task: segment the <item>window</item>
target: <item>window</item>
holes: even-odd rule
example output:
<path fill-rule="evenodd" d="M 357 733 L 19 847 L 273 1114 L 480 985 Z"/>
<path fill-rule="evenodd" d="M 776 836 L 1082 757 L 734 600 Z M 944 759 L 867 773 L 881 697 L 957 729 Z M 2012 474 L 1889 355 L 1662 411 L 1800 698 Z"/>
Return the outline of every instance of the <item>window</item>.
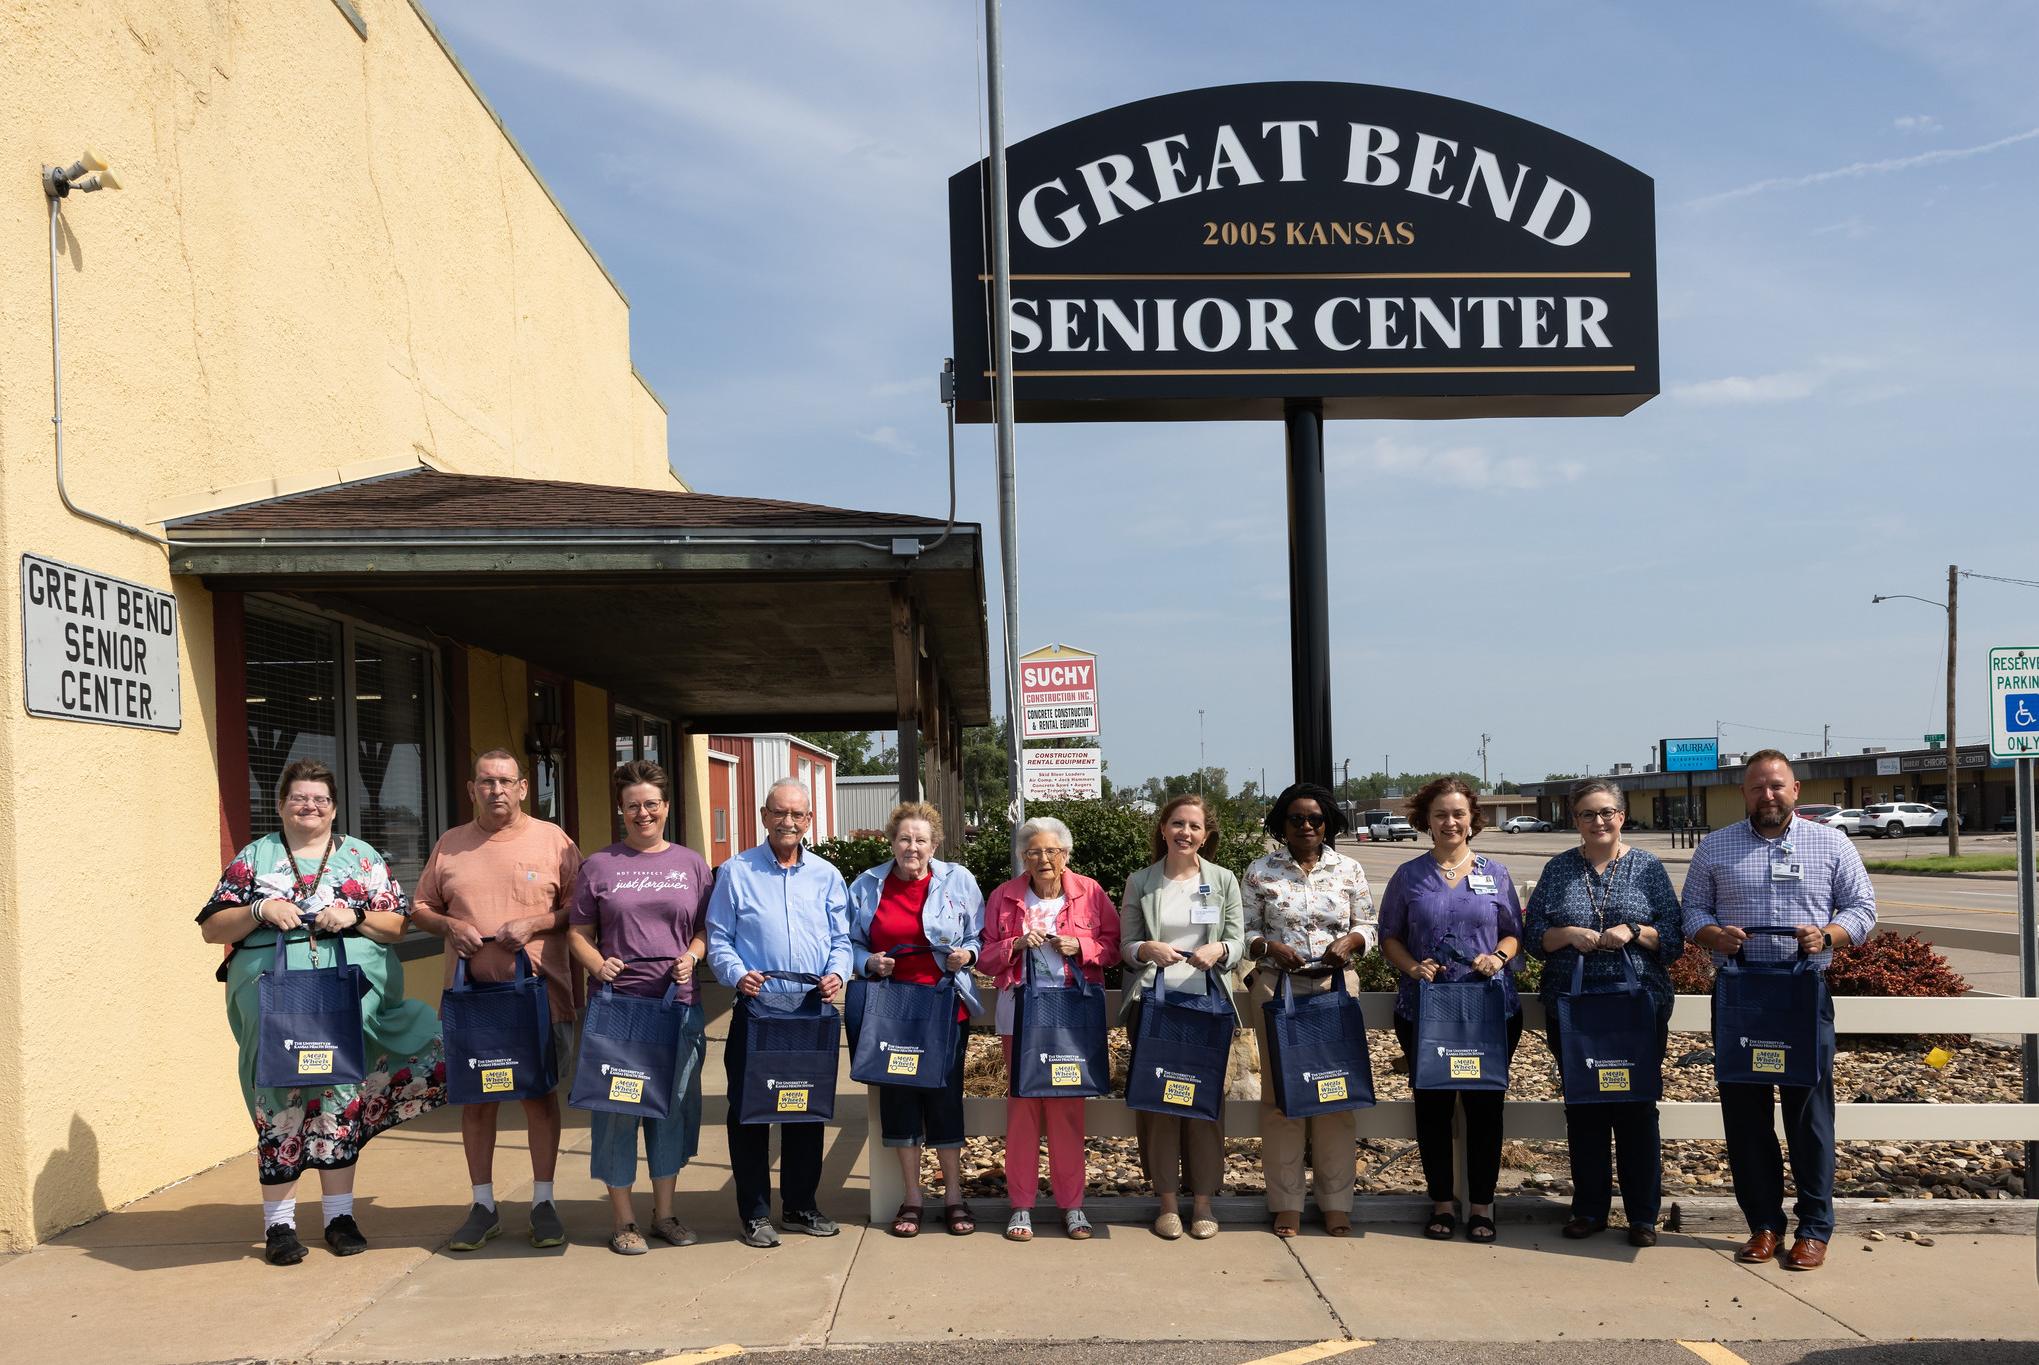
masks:
<path fill-rule="evenodd" d="M 673 789 L 668 809 L 666 836 L 668 840 L 677 840 L 678 813 L 681 808 L 679 785 L 680 775 L 673 760 L 672 726 L 669 722 L 622 705 L 612 707 L 612 750 L 616 766 L 639 759 L 658 763 L 666 772 Z M 620 814 L 613 816 L 614 836 L 618 841 L 623 838 Z"/>
<path fill-rule="evenodd" d="M 531 762 L 531 814 L 555 824 L 566 825 L 566 801 L 562 756 L 567 749 L 563 688 L 559 681 L 548 678 L 534 678 L 530 684 L 529 727 Z"/>
<path fill-rule="evenodd" d="M 439 686 L 436 652 L 428 645 L 342 618 L 266 601 L 249 601 L 246 622 L 248 768 L 251 829 L 256 836 L 280 830 L 274 785 L 289 762 L 309 756 L 328 763 L 341 780 L 334 829 L 363 839 L 384 856 L 397 880 L 408 889 L 416 882 L 434 840 L 444 828 L 443 775 L 437 741 Z"/>
<path fill-rule="evenodd" d="M 713 813 L 713 825 L 712 840 L 716 843 L 727 843 L 729 836 L 729 812 L 723 808 L 716 808 Z"/>

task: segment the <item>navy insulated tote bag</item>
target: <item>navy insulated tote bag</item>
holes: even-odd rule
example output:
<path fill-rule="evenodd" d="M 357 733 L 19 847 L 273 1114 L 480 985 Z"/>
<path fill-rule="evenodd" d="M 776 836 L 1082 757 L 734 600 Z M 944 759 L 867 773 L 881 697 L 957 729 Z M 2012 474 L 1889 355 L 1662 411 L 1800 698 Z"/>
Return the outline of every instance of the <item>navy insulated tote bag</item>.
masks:
<path fill-rule="evenodd" d="M 1831 1064 L 1833 1036 L 1827 1021 L 1829 1002 L 1825 979 L 1802 949 L 1793 963 L 1742 963 L 1739 954 L 1725 958 L 1715 981 L 1712 1008 L 1717 1082 L 1812 1087 L 1824 1082 Z M 1747 928 L 1746 933 L 1795 937 L 1795 929 L 1785 926 L 1760 926 Z"/>
<path fill-rule="evenodd" d="M 1584 986 L 1585 955 L 1577 956 L 1569 992 L 1557 996 L 1553 1007 L 1559 1027 L 1561 1072 L 1565 1104 L 1584 1104 L 1638 1101 L 1655 1103 L 1662 1095 L 1662 1059 L 1658 1047 L 1658 1005 L 1643 985 L 1626 949 L 1620 954 L 1625 976 L 1621 984 L 1588 992 Z"/>
<path fill-rule="evenodd" d="M 1414 1032 L 1417 1049 L 1410 1082 L 1413 1088 L 1449 1090 L 1507 1090 L 1510 1057 L 1507 1042 L 1507 996 L 1502 977 L 1474 977 L 1453 981 L 1417 982 L 1417 1015 Z M 1469 967 L 1471 961 L 1455 947 L 1448 955 Z"/>
<path fill-rule="evenodd" d="M 1023 949 L 1027 956 L 1024 975 L 1014 997 L 1013 1051 L 1008 1093 L 1021 1098 L 1072 1098 L 1105 1096 L 1110 1092 L 1106 994 L 1102 986 L 1089 983 L 1080 970 L 1064 964 L 1064 972 L 1073 980 L 1068 985 L 1044 985 L 1037 981 L 1034 951 Z"/>
<path fill-rule="evenodd" d="M 669 983 L 661 997 L 619 994 L 606 982 L 590 999 L 582 1021 L 580 1046 L 569 1104 L 575 1108 L 660 1120 L 670 1117 L 677 1075 L 684 1006 L 677 1000 L 678 983 Z"/>
<path fill-rule="evenodd" d="M 527 951 L 517 950 L 515 978 L 504 982 L 472 982 L 467 959 L 457 959 L 453 985 L 443 994 L 440 1011 L 447 1069 L 447 1099 L 454 1105 L 541 1098 L 551 1093 L 559 1081 L 546 980 L 532 970 Z"/>
<path fill-rule="evenodd" d="M 940 983 L 930 984 L 903 982 L 890 977 L 855 981 L 849 1024 L 853 1080 L 866 1084 L 938 1089 L 947 1086 L 956 1043 L 958 996 L 952 974 L 946 974 Z M 932 947 L 898 945 L 886 952 L 891 957 L 934 953 Z"/>
<path fill-rule="evenodd" d="M 287 961 L 287 933 L 277 932 L 271 966 L 258 981 L 258 1041 L 254 1083 L 271 1089 L 361 1084 L 366 1075 L 361 1003 L 370 986 L 360 967 L 347 963 L 343 938 L 328 938 L 333 958 L 330 966 L 291 970 Z"/>
<path fill-rule="evenodd" d="M 1335 969 L 1332 989 L 1297 998 L 1291 973 L 1283 972 L 1281 992 L 1262 1004 L 1267 1027 L 1273 1096 L 1278 1110 L 1292 1120 L 1373 1106 L 1376 1100 L 1364 1015 L 1356 997 L 1351 994 L 1342 969 Z"/>
<path fill-rule="evenodd" d="M 1154 986 L 1143 994 L 1131 1056 L 1125 1103 L 1130 1109 L 1212 1121 L 1220 1117 L 1231 1043 L 1237 1024 L 1228 988 L 1221 973 L 1206 969 L 1204 991 L 1199 994 L 1167 991 L 1164 971 L 1157 971 Z"/>
<path fill-rule="evenodd" d="M 833 1118 L 842 1035 L 842 1016 L 835 1006 L 821 1000 L 818 988 L 799 993 L 771 992 L 739 999 L 738 1007 L 746 1011 L 742 1094 L 732 1099 L 738 1106 L 739 1124 L 822 1122 Z M 769 971 L 764 976 L 818 986 L 820 978 L 815 974 Z"/>

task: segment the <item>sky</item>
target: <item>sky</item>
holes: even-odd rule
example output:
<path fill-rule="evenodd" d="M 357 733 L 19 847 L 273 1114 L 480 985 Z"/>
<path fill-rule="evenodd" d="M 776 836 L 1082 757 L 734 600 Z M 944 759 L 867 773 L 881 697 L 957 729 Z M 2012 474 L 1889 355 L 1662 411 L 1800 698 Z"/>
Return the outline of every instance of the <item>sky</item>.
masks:
<path fill-rule="evenodd" d="M 1907 0 L 1725 4 L 1013 3 L 1002 14 L 1008 141 L 1129 100 L 1209 85 L 1271 80 L 1345 80 L 1429 91 L 1510 112 L 1601 148 L 1656 179 L 1662 393 L 1625 418 L 1327 423 L 1335 758 L 1355 772 L 1479 769 L 1482 733 L 1493 781 L 1646 763 L 1660 737 L 1722 733 L 1724 750 L 1906 747 L 1944 729 L 1945 612 L 1876 593 L 1945 599 L 1948 569 L 2039 581 L 2033 311 L 2039 296 L 2039 6 L 2026 0 Z M 696 490 L 944 516 L 949 492 L 937 375 L 951 348 L 946 180 L 984 153 L 981 5 L 970 3 L 532 3 L 528 0 L 427 0 L 441 31 L 631 300 L 634 363 L 670 406 L 670 457 Z M 1291 777 L 1285 491 L 1279 423 L 1023 424 L 1017 433 L 1021 650 L 1059 641 L 1098 652 L 1104 751 L 1114 782 L 1189 771 L 1205 761 L 1278 788 Z M 2039 641 L 2039 588 L 1967 578 L 1959 586 L 1960 738 L 1987 737 L 1985 650 Z M 1002 648 L 992 428 L 958 429 L 959 516 L 983 524 L 994 665 Z"/>

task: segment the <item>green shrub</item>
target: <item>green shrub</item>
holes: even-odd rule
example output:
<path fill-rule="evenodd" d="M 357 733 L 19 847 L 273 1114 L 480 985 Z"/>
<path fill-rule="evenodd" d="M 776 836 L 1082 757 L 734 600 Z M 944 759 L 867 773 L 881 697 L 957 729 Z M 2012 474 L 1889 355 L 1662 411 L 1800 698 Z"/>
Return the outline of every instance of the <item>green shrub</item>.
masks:
<path fill-rule="evenodd" d="M 1151 843 L 1154 819 L 1130 806 L 1099 800 L 1069 800 L 1028 803 L 1028 817 L 1050 816 L 1068 824 L 1074 843 L 1068 868 L 1099 882 L 1116 904 L 1130 875 L 1153 861 Z M 963 862 L 976 874 L 986 894 L 1011 877 L 1011 824 L 1002 813 L 988 820 L 963 854 Z M 1212 860 L 1243 876 L 1246 866 L 1265 849 L 1264 833 L 1257 827 L 1250 830 L 1226 830 Z"/>
<path fill-rule="evenodd" d="M 812 852 L 834 865 L 847 881 L 852 881 L 860 874 L 889 860 L 892 856 L 891 846 L 885 839 L 874 837 L 848 837 L 823 841 L 813 846 Z"/>

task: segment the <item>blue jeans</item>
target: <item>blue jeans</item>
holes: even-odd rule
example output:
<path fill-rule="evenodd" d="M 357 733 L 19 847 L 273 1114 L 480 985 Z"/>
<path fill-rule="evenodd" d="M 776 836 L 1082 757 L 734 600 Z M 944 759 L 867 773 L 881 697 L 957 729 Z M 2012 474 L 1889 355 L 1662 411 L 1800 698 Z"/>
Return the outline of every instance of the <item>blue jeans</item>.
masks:
<path fill-rule="evenodd" d="M 656 1120 L 598 1110 L 590 1112 L 592 1176 L 610 1188 L 629 1188 L 635 1184 L 639 1128 L 643 1130 L 644 1157 L 653 1179 L 674 1177 L 697 1152 L 702 1109 L 700 1068 L 705 1054 L 705 1023 L 700 1004 L 683 1005 L 682 1033 L 670 1117 Z"/>

